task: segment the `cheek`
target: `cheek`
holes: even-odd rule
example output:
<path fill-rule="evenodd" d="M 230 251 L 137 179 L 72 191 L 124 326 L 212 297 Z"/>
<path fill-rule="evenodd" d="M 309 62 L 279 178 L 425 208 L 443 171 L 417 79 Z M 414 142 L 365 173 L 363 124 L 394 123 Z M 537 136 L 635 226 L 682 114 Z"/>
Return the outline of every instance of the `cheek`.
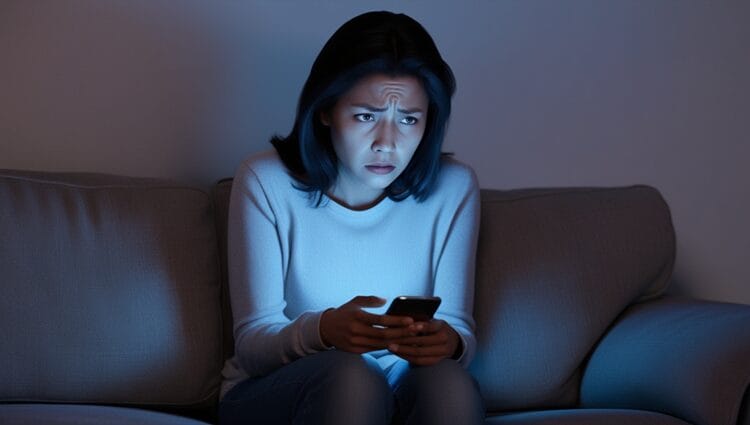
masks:
<path fill-rule="evenodd" d="M 423 132 L 415 132 L 410 135 L 408 142 L 404 144 L 404 148 L 403 150 L 408 160 L 411 160 L 415 152 L 419 146 L 421 142 Z"/>
<path fill-rule="evenodd" d="M 424 125 L 422 127 L 414 130 L 412 134 L 410 134 L 409 152 L 408 153 L 410 161 L 422 141 L 425 131 Z"/>
<path fill-rule="evenodd" d="M 342 143 L 349 144 L 353 144 L 362 139 L 366 132 L 364 126 L 356 124 L 360 123 L 345 122 L 337 124 L 336 132 L 338 136 Z"/>
<path fill-rule="evenodd" d="M 339 126 L 334 133 L 332 131 L 332 138 L 333 146 L 339 161 L 348 164 L 352 162 L 356 162 L 363 155 L 368 145 L 362 143 L 363 137 L 357 129 L 356 126 L 348 126 L 350 127 Z"/>
<path fill-rule="evenodd" d="M 421 141 L 424 135 L 425 131 L 425 126 L 423 125 L 421 126 L 416 126 L 411 129 L 406 135 L 410 143 L 411 144 L 418 145 Z"/>
<path fill-rule="evenodd" d="M 352 132 L 350 127 L 345 125 L 341 123 L 337 123 L 331 127 L 331 137 L 333 145 L 336 150 L 346 149 L 350 145 L 353 138 Z"/>

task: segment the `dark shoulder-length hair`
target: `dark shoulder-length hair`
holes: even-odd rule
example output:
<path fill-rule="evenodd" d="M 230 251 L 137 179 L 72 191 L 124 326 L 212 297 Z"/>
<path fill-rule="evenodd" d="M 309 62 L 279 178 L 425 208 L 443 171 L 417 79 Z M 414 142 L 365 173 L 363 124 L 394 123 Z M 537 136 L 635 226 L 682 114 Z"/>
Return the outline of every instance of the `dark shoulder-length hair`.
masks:
<path fill-rule="evenodd" d="M 409 164 L 397 179 L 385 189 L 386 196 L 399 202 L 412 194 L 418 202 L 426 199 L 434 186 L 440 167 L 441 149 L 451 108 L 451 99 L 455 91 L 455 79 L 449 66 L 442 58 L 431 36 L 417 21 L 406 15 L 382 11 L 362 14 L 353 18 L 341 26 L 326 43 L 314 62 L 299 99 L 293 131 L 286 137 L 274 136 L 271 141 L 283 162 L 297 181 L 296 188 L 309 192 L 316 205 L 321 203 L 322 196 L 336 182 L 338 160 L 332 145 L 329 128 L 320 120 L 321 112 L 330 111 L 341 96 L 361 79 L 369 75 L 380 73 L 392 76 L 413 75 L 420 80 L 429 99 L 426 125 L 424 135 Z"/>

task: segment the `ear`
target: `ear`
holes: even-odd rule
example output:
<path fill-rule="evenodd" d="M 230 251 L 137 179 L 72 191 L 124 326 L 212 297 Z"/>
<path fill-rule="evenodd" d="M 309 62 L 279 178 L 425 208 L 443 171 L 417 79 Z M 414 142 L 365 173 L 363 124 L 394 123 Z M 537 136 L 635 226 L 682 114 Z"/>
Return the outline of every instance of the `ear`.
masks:
<path fill-rule="evenodd" d="M 319 114 L 319 118 L 321 123 L 325 126 L 329 127 L 331 124 L 330 113 L 327 111 L 321 111 Z"/>

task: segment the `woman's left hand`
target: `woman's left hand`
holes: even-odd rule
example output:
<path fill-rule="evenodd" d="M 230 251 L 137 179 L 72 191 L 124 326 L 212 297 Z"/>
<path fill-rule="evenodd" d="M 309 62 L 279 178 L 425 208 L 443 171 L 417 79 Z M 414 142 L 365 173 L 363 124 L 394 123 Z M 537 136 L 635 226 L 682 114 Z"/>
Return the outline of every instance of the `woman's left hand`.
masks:
<path fill-rule="evenodd" d="M 429 322 L 420 322 L 414 323 L 421 335 L 402 338 L 390 341 L 388 348 L 391 352 L 415 365 L 424 366 L 434 365 L 443 359 L 452 357 L 460 345 L 460 338 L 457 332 L 445 321 L 433 319 Z M 419 325 L 423 327 L 419 331 Z"/>

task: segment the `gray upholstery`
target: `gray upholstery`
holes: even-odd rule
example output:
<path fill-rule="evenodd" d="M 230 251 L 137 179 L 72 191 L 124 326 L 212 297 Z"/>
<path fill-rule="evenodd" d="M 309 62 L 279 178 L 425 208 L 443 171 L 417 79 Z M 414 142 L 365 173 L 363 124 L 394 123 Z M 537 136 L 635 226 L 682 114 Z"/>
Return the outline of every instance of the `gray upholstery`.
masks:
<path fill-rule="evenodd" d="M 214 403 L 220 382 L 221 353 L 218 252 L 210 197 L 201 191 L 146 179 L 132 179 L 113 176 L 2 172 L 0 176 L 0 265 L 3 295 L 0 299 L 0 362 L 7 367 L 0 368 L 0 401 L 47 401 L 190 406 Z"/>
<path fill-rule="evenodd" d="M 487 420 L 485 424 L 492 425 L 688 425 L 687 423 L 673 417 L 654 412 L 634 410 L 610 409 L 569 409 L 567 410 L 549 410 L 506 414 L 492 417 Z"/>
<path fill-rule="evenodd" d="M 5 425 L 204 425 L 206 423 L 176 415 L 131 408 L 83 405 L 57 405 L 20 404 L 4 405 L 0 404 L 0 424 Z"/>
<path fill-rule="evenodd" d="M 210 198 L 205 192 L 159 180 L 85 174 L 0 171 L 0 357 L 0 424 L 177 424 L 203 423 L 154 411 L 168 411 L 213 421 L 223 359 L 232 353 L 231 316 L 226 297 L 226 217 L 231 179 L 216 185 Z M 480 383 L 490 413 L 487 424 L 546 424 L 725 425 L 748 424 L 749 306 L 693 301 L 683 303 L 662 298 L 674 263 L 674 235 L 668 207 L 657 191 L 645 186 L 622 188 L 482 191 L 482 217 L 478 255 L 475 311 L 479 344 L 477 357 L 471 369 Z"/>
<path fill-rule="evenodd" d="M 471 369 L 478 379 L 490 412 L 547 407 L 572 407 L 577 405 L 581 366 L 592 348 L 617 316 L 633 301 L 659 295 L 666 286 L 672 270 L 675 253 L 674 233 L 668 208 L 659 193 L 651 187 L 636 186 L 625 188 L 483 191 L 475 311 L 477 326 L 478 351 Z"/>
<path fill-rule="evenodd" d="M 586 368 L 581 388 L 581 400 L 584 407 L 613 407 L 645 409 L 667 413 L 697 424 L 736 424 L 744 393 L 750 382 L 750 309 L 743 305 L 671 299 L 645 303 L 632 307 L 605 336 L 594 352 Z"/>

